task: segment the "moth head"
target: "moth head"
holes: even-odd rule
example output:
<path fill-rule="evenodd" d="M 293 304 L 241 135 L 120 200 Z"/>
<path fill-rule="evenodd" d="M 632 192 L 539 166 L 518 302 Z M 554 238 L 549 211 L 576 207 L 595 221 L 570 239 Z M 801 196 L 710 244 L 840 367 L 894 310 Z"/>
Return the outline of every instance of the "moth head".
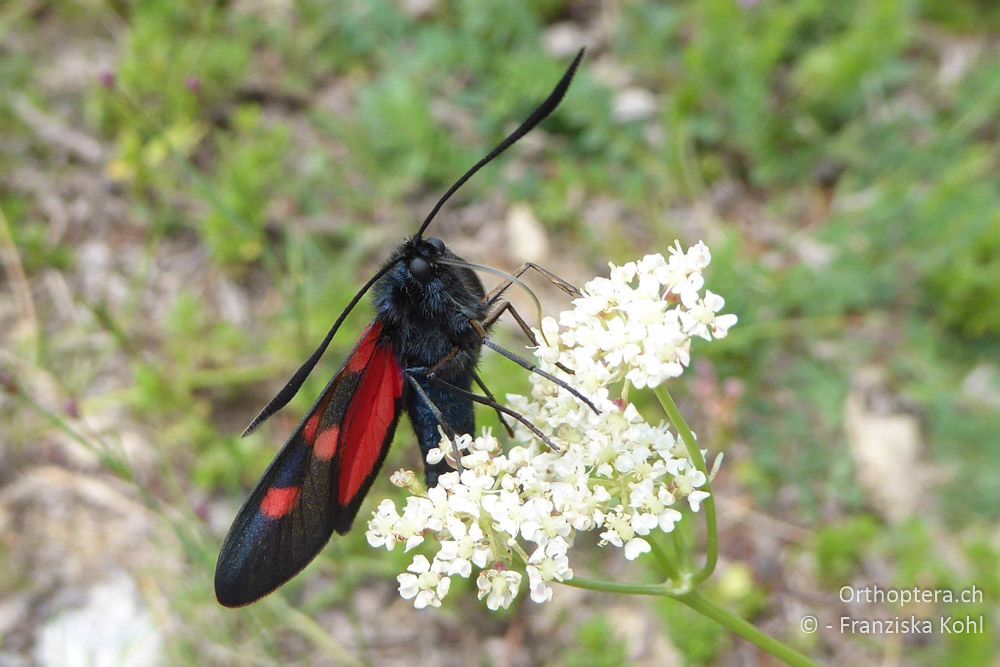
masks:
<path fill-rule="evenodd" d="M 435 260 L 445 255 L 447 251 L 444 242 L 437 238 L 417 239 L 410 245 L 407 262 L 407 270 L 412 277 L 422 284 L 426 284 L 433 276 L 438 267 Z"/>

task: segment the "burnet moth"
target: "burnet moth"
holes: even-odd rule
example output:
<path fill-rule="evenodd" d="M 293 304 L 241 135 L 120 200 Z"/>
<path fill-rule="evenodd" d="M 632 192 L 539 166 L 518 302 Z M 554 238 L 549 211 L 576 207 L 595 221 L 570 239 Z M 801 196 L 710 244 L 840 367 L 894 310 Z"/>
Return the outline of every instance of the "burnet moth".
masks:
<path fill-rule="evenodd" d="M 274 591 L 304 568 L 317 555 L 334 532 L 348 532 L 386 456 L 401 410 L 406 409 L 424 455 L 440 443 L 440 428 L 451 435 L 474 432 L 474 402 L 494 407 L 507 427 L 503 415 L 516 419 L 548 443 L 548 438 L 517 413 L 497 403 L 474 369 L 484 344 L 522 366 L 559 384 L 596 410 L 578 391 L 486 338 L 490 326 L 505 312 L 510 312 L 527 335 L 534 340 L 524 320 L 502 296 L 531 267 L 570 294 L 579 294 L 572 286 L 534 264 L 525 264 L 488 294 L 473 269 L 486 268 L 464 262 L 436 238 L 423 238 L 424 232 L 446 201 L 475 173 L 535 127 L 559 105 L 584 54 L 581 50 L 546 100 L 539 105 L 523 123 L 463 175 L 440 198 L 412 237 L 404 241 L 347 305 L 317 349 L 243 432 L 247 435 L 292 400 L 353 308 L 370 288 L 374 290 L 375 319 L 270 466 L 234 520 L 220 552 L 215 575 L 216 598 L 228 608 L 249 604 Z M 439 475 L 451 469 L 445 461 L 425 466 L 427 485 L 435 485 Z M 486 396 L 472 392 L 473 381 Z"/>

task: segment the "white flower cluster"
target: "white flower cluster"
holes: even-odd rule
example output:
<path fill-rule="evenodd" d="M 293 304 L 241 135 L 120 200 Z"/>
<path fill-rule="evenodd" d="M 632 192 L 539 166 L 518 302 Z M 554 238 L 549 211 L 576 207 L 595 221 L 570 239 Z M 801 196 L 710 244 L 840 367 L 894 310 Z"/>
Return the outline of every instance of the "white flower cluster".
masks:
<path fill-rule="evenodd" d="M 547 317 L 542 323 L 542 344 L 537 353 L 540 358 L 552 363 L 558 361 L 575 370 L 579 389 L 606 386 L 624 378 L 637 388 L 655 387 L 667 379 L 681 375 L 690 358 L 690 338 L 695 336 L 708 340 L 725 337 L 738 318 L 731 314 L 718 314 L 725 304 L 722 297 L 708 290 L 701 294 L 704 283 L 702 272 L 712 260 L 708 247 L 700 241 L 685 252 L 676 241 L 667 258 L 656 253 L 619 267 L 612 264 L 609 278 L 594 278 L 584 286 L 582 296 L 574 301 L 574 310 L 562 312 L 558 321 Z"/>
<path fill-rule="evenodd" d="M 611 398 L 611 388 L 626 380 L 634 386 L 653 386 L 679 373 L 687 363 L 690 336 L 721 337 L 735 323 L 735 315 L 718 315 L 723 299 L 705 290 L 700 272 L 711 260 L 707 248 L 701 243 L 686 252 L 672 247 L 669 260 L 657 254 L 611 270 L 611 278 L 589 281 L 571 311 L 562 313 L 558 324 L 549 317 L 542 322 L 546 340 L 536 351 L 541 366 L 575 386 L 595 403 L 600 415 L 547 379 L 533 374 L 531 396 L 508 396 L 509 405 L 549 436 L 559 450 L 550 450 L 520 426 L 517 437 L 528 444 L 503 451 L 488 429 L 478 437 L 459 436 L 454 443 L 446 439 L 427 457 L 432 464 L 453 451 L 462 451 L 461 471 L 443 474 L 435 488 L 422 489 L 412 472 L 395 473 L 392 482 L 413 492 L 400 510 L 392 500 L 383 500 L 369 521 L 368 543 L 391 550 L 398 544 L 408 551 L 433 540 L 438 546 L 433 558 L 417 554 L 406 572 L 398 576 L 400 594 L 419 608 L 439 605 L 449 589 L 451 576 L 470 577 L 477 567 L 479 596 L 491 610 L 510 607 L 526 574 L 531 598 L 538 603 L 552 599 L 551 582 L 573 578 L 568 552 L 578 531 L 599 531 L 602 545 L 620 546 L 629 561 L 652 549 L 647 538 L 655 531 L 671 532 L 682 516 L 676 505 L 685 499 L 694 512 L 708 495 L 701 487 L 708 481 L 689 459 L 685 448 L 664 424 L 648 424 L 632 404 Z M 559 370 L 557 364 L 574 369 L 573 376 Z"/>

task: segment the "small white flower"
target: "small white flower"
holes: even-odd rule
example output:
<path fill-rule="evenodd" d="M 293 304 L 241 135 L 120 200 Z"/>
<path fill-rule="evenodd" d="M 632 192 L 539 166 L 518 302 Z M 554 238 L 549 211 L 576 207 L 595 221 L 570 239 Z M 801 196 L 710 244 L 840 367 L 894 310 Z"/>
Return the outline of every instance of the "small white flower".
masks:
<path fill-rule="evenodd" d="M 409 551 L 424 541 L 424 532 L 427 528 L 427 523 L 433 512 L 433 505 L 426 498 L 410 496 L 406 501 L 406 505 L 402 515 L 397 522 L 394 532 L 396 541 L 405 543 L 404 550 Z"/>
<path fill-rule="evenodd" d="M 570 534 L 571 528 L 566 518 L 559 514 L 554 513 L 553 505 L 550 499 L 541 497 L 534 497 L 523 505 L 523 519 L 520 527 L 521 535 L 527 540 L 540 544 L 545 544 L 552 538 L 565 538 Z"/>
<path fill-rule="evenodd" d="M 529 579 L 530 594 L 533 601 L 538 602 L 545 602 L 550 600 L 553 592 L 547 582 L 554 581 L 562 581 L 572 578 L 573 573 L 569 565 L 567 554 L 568 544 L 561 538 L 556 538 L 543 546 L 539 546 L 529 559 L 526 569 Z"/>
<path fill-rule="evenodd" d="M 704 473 L 697 469 L 687 460 L 683 460 L 680 464 L 680 469 L 675 473 L 675 483 L 679 491 L 685 495 L 689 494 L 706 483 L 707 479 Z"/>
<path fill-rule="evenodd" d="M 389 499 L 384 499 L 380 503 L 373 514 L 366 536 L 368 542 L 371 546 L 377 548 L 383 546 L 391 552 L 397 542 L 396 535 L 396 527 L 399 522 L 400 518 L 393 501 Z"/>
<path fill-rule="evenodd" d="M 451 580 L 435 569 L 424 555 L 417 555 L 408 568 L 408 572 L 398 575 L 399 591 L 401 596 L 405 599 L 413 599 L 415 608 L 419 609 L 429 606 L 440 607 L 442 600 L 449 591 Z"/>
<path fill-rule="evenodd" d="M 612 264 L 610 266 L 610 281 L 613 283 L 619 283 L 626 284 L 631 282 L 636 275 L 638 265 L 634 262 L 629 262 L 619 268 Z M 641 261 L 644 262 L 651 258 L 648 257 Z"/>
<path fill-rule="evenodd" d="M 728 330 L 737 322 L 737 316 L 730 314 L 716 315 L 724 306 L 724 299 L 707 289 L 704 298 L 698 298 L 696 294 L 685 297 L 689 300 L 683 302 L 688 311 L 681 313 L 685 331 L 688 335 L 701 337 L 707 340 L 726 337 Z"/>
<path fill-rule="evenodd" d="M 448 529 L 453 539 L 440 541 L 440 549 L 435 559 L 444 562 L 447 575 L 457 575 L 468 578 L 471 574 L 471 569 L 473 564 L 480 568 L 484 567 L 491 554 L 489 547 L 484 541 L 484 535 L 478 524 L 467 525 L 460 521 L 452 521 Z"/>
<path fill-rule="evenodd" d="M 674 528 L 675 524 L 681 520 L 683 516 L 679 511 L 669 508 L 666 509 L 658 515 L 658 524 L 660 529 L 664 532 L 671 532 Z"/>
<path fill-rule="evenodd" d="M 688 496 L 688 501 L 692 511 L 698 512 L 701 504 L 704 499 L 708 498 L 710 494 L 704 491 L 698 490 L 693 490 Z"/>
<path fill-rule="evenodd" d="M 508 570 L 499 571 L 495 569 L 483 570 L 477 579 L 478 599 L 486 599 L 487 607 L 492 610 L 505 609 L 509 608 L 518 593 L 522 578 L 519 572 Z"/>
<path fill-rule="evenodd" d="M 623 547 L 626 541 L 632 539 L 634 532 L 630 522 L 626 519 L 620 509 L 616 508 L 604 517 L 602 523 L 605 529 L 600 535 L 604 541 L 618 547 Z"/>
<path fill-rule="evenodd" d="M 630 540 L 625 544 L 624 551 L 626 559 L 631 560 L 635 560 L 638 556 L 651 550 L 651 547 L 645 539 L 636 537 Z"/>
<path fill-rule="evenodd" d="M 516 537 L 526 517 L 520 495 L 511 490 L 504 489 L 498 493 L 485 496 L 483 500 L 483 508 L 493 521 L 495 529 L 508 534 L 512 537 Z"/>

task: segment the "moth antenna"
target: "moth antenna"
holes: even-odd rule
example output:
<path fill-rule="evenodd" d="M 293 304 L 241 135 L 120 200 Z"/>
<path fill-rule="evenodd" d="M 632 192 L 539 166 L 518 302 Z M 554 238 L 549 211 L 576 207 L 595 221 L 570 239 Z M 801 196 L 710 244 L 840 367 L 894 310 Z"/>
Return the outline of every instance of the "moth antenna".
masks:
<path fill-rule="evenodd" d="M 297 393 L 302 385 L 326 350 L 338 330 L 348 315 L 371 287 L 386 273 L 403 258 L 399 258 L 388 263 L 372 276 L 351 300 L 341 313 L 319 346 L 278 393 L 258 414 L 245 429 L 240 437 L 245 437 L 257 429 L 261 424 L 286 405 Z"/>
<path fill-rule="evenodd" d="M 524 122 L 491 151 L 471 168 L 452 185 L 438 201 L 423 222 L 415 235 L 413 239 L 420 239 L 424 231 L 448 199 L 478 171 L 525 135 L 543 120 L 558 106 L 565 94 L 585 53 L 585 49 L 581 49 L 578 53 L 569 67 L 548 97 L 531 114 Z"/>

